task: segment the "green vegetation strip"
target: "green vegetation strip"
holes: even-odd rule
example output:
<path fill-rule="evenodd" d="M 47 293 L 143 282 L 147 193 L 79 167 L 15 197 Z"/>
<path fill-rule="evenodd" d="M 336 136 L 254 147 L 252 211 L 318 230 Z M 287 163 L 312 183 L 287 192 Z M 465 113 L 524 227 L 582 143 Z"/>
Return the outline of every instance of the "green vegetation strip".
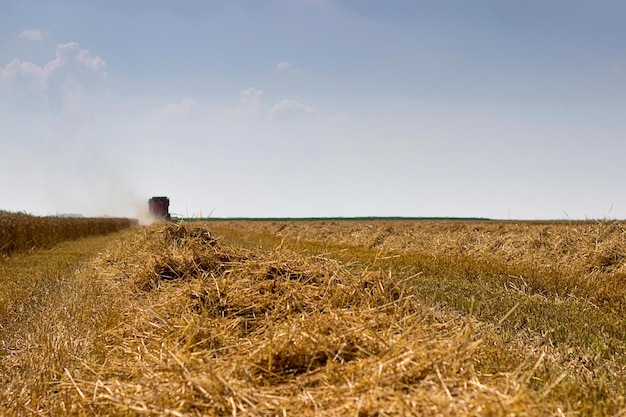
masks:
<path fill-rule="evenodd" d="M 269 217 L 265 218 L 257 217 L 239 217 L 221 218 L 217 217 L 201 218 L 181 218 L 186 222 L 210 222 L 233 221 L 248 221 L 257 222 L 280 221 L 302 221 L 306 222 L 329 221 L 410 221 L 490 221 L 492 219 L 476 217 L 410 217 L 393 216 L 389 217 L 302 217 L 298 218 L 288 217 Z"/>

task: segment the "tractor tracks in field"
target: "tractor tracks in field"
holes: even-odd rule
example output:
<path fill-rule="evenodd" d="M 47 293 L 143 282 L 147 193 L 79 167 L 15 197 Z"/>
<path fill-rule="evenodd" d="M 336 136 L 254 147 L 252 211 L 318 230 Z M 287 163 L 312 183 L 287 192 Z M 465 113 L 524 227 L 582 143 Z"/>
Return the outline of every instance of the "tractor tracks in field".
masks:
<path fill-rule="evenodd" d="M 106 309 L 107 299 L 93 273 L 88 267 L 89 262 L 99 253 L 120 238 L 122 232 L 109 235 L 85 238 L 61 243 L 49 248 L 17 253 L 0 259 L 0 415 L 21 415 L 34 412 L 29 406 L 37 397 L 51 392 L 51 385 L 63 378 L 64 369 L 70 369 L 83 351 L 90 349 L 100 315 Z"/>

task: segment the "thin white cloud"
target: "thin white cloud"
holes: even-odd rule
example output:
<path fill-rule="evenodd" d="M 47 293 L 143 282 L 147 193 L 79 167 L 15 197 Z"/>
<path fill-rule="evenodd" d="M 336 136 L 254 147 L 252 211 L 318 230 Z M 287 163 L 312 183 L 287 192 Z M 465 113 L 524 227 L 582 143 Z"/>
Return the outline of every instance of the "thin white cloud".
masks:
<path fill-rule="evenodd" d="M 46 85 L 56 74 L 63 69 L 70 69 L 85 68 L 104 77 L 108 76 L 105 69 L 107 63 L 98 56 L 92 57 L 87 49 L 83 49 L 75 42 L 57 45 L 56 58 L 48 62 L 42 67 L 31 62 L 23 62 L 18 59 L 16 59 L 0 70 L 0 81 L 5 81 L 22 76 L 36 78 L 42 85 Z"/>
<path fill-rule="evenodd" d="M 41 42 L 45 41 L 49 34 L 49 32 L 42 31 L 38 29 L 25 29 L 27 30 L 23 30 L 19 35 L 19 38 L 35 42 Z"/>
<path fill-rule="evenodd" d="M 261 98 L 263 94 L 263 91 L 254 87 L 250 87 L 240 91 L 240 105 L 237 109 L 238 113 L 246 115 L 259 115 L 262 109 L 262 105 Z"/>
<path fill-rule="evenodd" d="M 276 64 L 276 69 L 280 71 L 291 72 L 296 72 L 299 70 L 296 68 L 292 67 L 292 63 L 285 61 L 281 61 Z"/>
<path fill-rule="evenodd" d="M 286 99 L 276 104 L 271 110 L 269 115 L 273 118 L 279 118 L 290 119 L 296 117 L 307 116 L 311 116 L 316 114 L 318 110 L 312 107 L 298 102 L 290 99 Z"/>
<path fill-rule="evenodd" d="M 311 106 L 289 99 L 283 100 L 272 106 L 267 105 L 262 99 L 264 92 L 254 87 L 250 87 L 240 91 L 240 105 L 235 109 L 235 113 L 246 116 L 265 117 L 278 120 L 289 120 L 300 119 L 304 117 L 310 117 L 317 114 L 317 109 Z"/>
<path fill-rule="evenodd" d="M 46 70 L 50 71 L 54 69 L 70 65 L 74 62 L 95 72 L 100 72 L 103 76 L 107 75 L 104 69 L 107 63 L 99 56 L 91 56 L 90 51 L 86 49 L 81 48 L 77 42 L 70 42 L 65 44 L 61 44 L 57 46 L 57 55 L 56 59 L 48 63 L 45 68 Z"/>
<path fill-rule="evenodd" d="M 0 68 L 0 82 L 8 80 L 19 75 L 29 76 L 33 76 L 41 81 L 42 77 L 43 68 L 35 64 L 28 62 L 23 62 L 18 59 L 14 59 L 3 68 Z"/>
<path fill-rule="evenodd" d="M 43 85 L 47 84 L 51 77 L 57 73 L 62 69 L 74 66 L 86 68 L 104 77 L 108 76 L 105 70 L 106 62 L 99 56 L 91 56 L 90 51 L 86 49 L 81 48 L 79 44 L 75 42 L 64 43 L 57 46 L 55 59 L 48 62 L 43 66 L 39 66 L 30 62 L 14 59 L 8 64 L 4 68 L 0 68 L 0 82 L 19 76 L 34 77 Z"/>
<path fill-rule="evenodd" d="M 161 114 L 172 115 L 178 115 L 187 113 L 197 104 L 195 100 L 191 98 L 187 98 L 178 103 L 174 103 L 168 104 L 161 109 Z"/>
<path fill-rule="evenodd" d="M 57 45 L 55 58 L 41 66 L 28 61 L 23 61 L 16 58 L 0 69 L 0 94 L 16 98 L 13 103 L 22 103 L 27 107 L 34 103 L 47 103 L 54 108 L 75 111 L 80 110 L 83 104 L 82 100 L 86 92 L 95 92 L 101 90 L 103 80 L 107 77 L 106 62 L 99 56 L 95 56 L 75 42 L 70 42 Z"/>

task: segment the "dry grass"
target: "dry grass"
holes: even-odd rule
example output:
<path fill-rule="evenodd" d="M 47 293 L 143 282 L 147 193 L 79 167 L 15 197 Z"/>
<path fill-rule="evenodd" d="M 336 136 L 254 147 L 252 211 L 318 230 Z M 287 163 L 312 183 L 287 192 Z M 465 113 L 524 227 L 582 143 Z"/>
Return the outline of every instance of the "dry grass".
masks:
<path fill-rule="evenodd" d="M 615 260 L 608 269 L 604 250 L 611 248 L 612 260 L 619 259 L 626 248 L 624 224 L 619 222 L 538 223 L 484 222 L 217 222 L 211 224 L 213 230 L 242 246 L 270 248 L 278 244 L 311 254 L 328 253 L 352 269 L 389 270 L 398 279 L 408 279 L 419 301 L 440 306 L 447 311 L 476 319 L 480 337 L 483 341 L 478 369 L 487 373 L 509 372 L 516 364 L 531 363 L 543 356 L 537 375 L 529 381 L 535 390 L 550 389 L 544 398 L 562 404 L 561 409 L 577 415 L 618 415 L 626 411 L 626 323 L 623 319 L 626 309 L 626 286 L 621 263 Z M 531 238 L 542 231 L 543 246 Z M 565 241 L 569 242 L 567 251 L 562 250 Z M 548 381 L 561 380 L 554 386 Z"/>
<path fill-rule="evenodd" d="M 136 225 L 136 220 L 121 218 L 73 218 L 51 217 L 38 217 L 25 214 L 0 212 L 0 255 L 22 250 L 29 250 L 35 248 L 48 246 L 66 240 L 73 240 L 88 236 L 99 235 L 118 231 Z"/>
<path fill-rule="evenodd" d="M 548 409 L 536 404 L 525 388 L 526 373 L 491 376 L 481 375 L 473 365 L 478 344 L 470 324 L 460 318 L 446 317 L 418 302 L 406 282 L 399 282 L 382 271 L 350 272 L 338 262 L 321 256 L 308 257 L 281 248 L 268 253 L 244 251 L 217 243 L 200 244 L 193 228 L 170 225 L 167 229 L 153 230 L 146 242 L 161 242 L 162 253 L 155 257 L 151 250 L 143 254 L 140 245 L 131 251 L 140 259 L 153 258 L 146 264 L 137 261 L 133 270 L 128 269 L 129 251 L 125 249 L 106 261 L 114 268 L 116 258 L 124 262 L 111 276 L 127 275 L 123 282 L 131 281 L 137 298 L 128 314 L 129 320 L 113 332 L 114 345 L 123 346 L 114 359 L 107 357 L 106 364 L 89 377 L 101 382 L 88 384 L 89 392 L 97 388 L 95 403 L 101 406 L 115 406 L 122 410 L 229 415 L 305 414 L 318 415 L 454 414 L 460 415 L 516 413 L 537 414 Z M 129 368 L 130 362 L 139 368 Z"/>
<path fill-rule="evenodd" d="M 87 264 L 94 255 L 114 239 L 122 239 L 124 235 L 109 235 L 64 242 L 51 248 L 17 253 L 0 259 L 0 415 L 22 415 L 37 414 L 30 405 L 34 403 L 45 403 L 64 372 L 64 368 L 69 367 L 87 350 L 92 350 L 94 339 L 110 311 L 111 301 L 103 290 L 102 281 L 90 279 L 93 275 Z M 60 415 L 58 408 L 41 406 L 42 412 L 48 415 Z"/>
<path fill-rule="evenodd" d="M 268 242 L 284 239 L 295 242 L 318 242 L 318 246 L 348 251 L 347 260 L 362 255 L 366 263 L 382 255 L 393 256 L 395 267 L 401 267 L 403 262 L 412 266 L 419 264 L 431 274 L 440 274 L 455 269 L 454 274 L 476 279 L 487 275 L 489 281 L 527 293 L 564 299 L 580 298 L 594 305 L 614 308 L 618 314 L 626 314 L 626 224 L 621 222 L 509 222 L 433 221 L 417 222 L 387 221 L 371 222 L 329 221 L 325 222 L 219 222 L 212 224 L 213 228 L 224 233 L 262 237 Z"/>
<path fill-rule="evenodd" d="M 26 313 L 22 332 L 6 338 L 16 346 L 3 356 L 4 389 L 1 394 L 5 414 L 35 413 L 85 415 L 285 415 L 542 415 L 554 409 L 529 388 L 528 382 L 537 369 L 523 367 L 495 375 L 482 373 L 475 367 L 480 358 L 480 343 L 471 320 L 419 303 L 407 280 L 398 280 L 386 271 L 352 271 L 330 257 L 304 255 L 281 247 L 268 251 L 250 251 L 214 240 L 202 226 L 163 224 L 126 233 L 126 238 L 85 267 L 39 303 L 47 314 Z"/>
<path fill-rule="evenodd" d="M 161 224 L 129 230 L 109 240 L 109 249 L 102 250 L 105 240 L 78 244 L 87 252 L 101 253 L 69 275 L 50 269 L 33 291 L 29 308 L 8 309 L 10 320 L 0 321 L 3 344 L 0 365 L 0 415 L 329 415 L 381 416 L 390 415 L 483 415 L 487 416 L 542 415 L 623 415 L 625 406 L 625 326 L 618 310 L 589 301 L 599 294 L 591 287 L 574 295 L 561 295 L 549 285 L 542 293 L 537 288 L 555 278 L 564 279 L 573 271 L 496 258 L 489 249 L 477 254 L 380 249 L 399 229 L 374 246 L 378 234 L 363 243 L 318 241 L 291 234 L 298 227 L 315 229 L 315 225 L 281 224 Z M 6 258 L 5 269 L 21 258 L 36 256 L 37 252 Z M 344 224 L 336 226 L 341 239 Z"/>
<path fill-rule="evenodd" d="M 216 227 L 256 234 L 266 234 L 298 240 L 327 242 L 342 245 L 358 246 L 386 251 L 427 253 L 433 255 L 465 256 L 481 259 L 495 259 L 502 263 L 531 266 L 541 269 L 568 269 L 584 275 L 626 274 L 626 223 L 614 221 L 539 222 L 475 221 L 382 221 L 365 222 L 355 221 L 321 221 L 309 222 L 287 221 L 283 222 L 223 221 L 211 223 Z"/>

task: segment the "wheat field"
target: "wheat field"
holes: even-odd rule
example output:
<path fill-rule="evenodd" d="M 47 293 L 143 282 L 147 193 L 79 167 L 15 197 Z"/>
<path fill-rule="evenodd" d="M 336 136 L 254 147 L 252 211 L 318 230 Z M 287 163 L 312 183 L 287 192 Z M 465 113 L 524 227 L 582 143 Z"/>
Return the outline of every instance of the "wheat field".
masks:
<path fill-rule="evenodd" d="M 1 298 L 0 415 L 268 415 L 385 416 L 389 415 L 532 416 L 626 416 L 626 341 L 624 265 L 624 224 L 617 222 L 440 222 L 367 221 L 274 222 L 214 221 L 182 224 L 161 223 L 3 257 L 0 286 L 5 286 L 30 268 L 22 290 Z"/>
<path fill-rule="evenodd" d="M 104 234 L 118 231 L 138 224 L 137 220 L 124 218 L 90 218 L 42 217 L 19 213 L 9 213 L 0 211 L 0 255 L 22 250 L 26 250 L 49 245 L 67 240 L 74 240 L 84 237 Z"/>

